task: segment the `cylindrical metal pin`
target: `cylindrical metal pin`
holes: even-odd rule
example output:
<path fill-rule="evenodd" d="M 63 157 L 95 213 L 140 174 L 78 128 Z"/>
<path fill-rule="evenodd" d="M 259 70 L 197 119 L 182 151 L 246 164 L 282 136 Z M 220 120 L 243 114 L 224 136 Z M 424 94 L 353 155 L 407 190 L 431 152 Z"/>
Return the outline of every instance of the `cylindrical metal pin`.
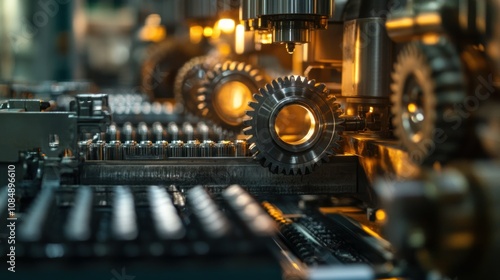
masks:
<path fill-rule="evenodd" d="M 111 140 L 105 147 L 105 153 L 104 160 L 122 160 L 123 158 L 123 149 L 121 141 L 117 140 Z"/>

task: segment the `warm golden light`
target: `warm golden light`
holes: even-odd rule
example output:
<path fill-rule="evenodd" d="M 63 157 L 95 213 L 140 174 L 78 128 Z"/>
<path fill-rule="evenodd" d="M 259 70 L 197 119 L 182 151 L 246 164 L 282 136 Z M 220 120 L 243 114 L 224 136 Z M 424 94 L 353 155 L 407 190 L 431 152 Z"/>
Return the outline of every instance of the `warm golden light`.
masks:
<path fill-rule="evenodd" d="M 214 96 L 213 104 L 216 112 L 223 121 L 231 125 L 240 125 L 244 116 L 245 116 L 248 109 L 248 104 L 252 99 L 252 91 L 244 83 L 237 81 L 231 81 L 223 84 L 215 91 Z"/>
<path fill-rule="evenodd" d="M 156 26 L 160 25 L 161 19 L 160 15 L 156 14 L 152 14 L 148 15 L 145 21 L 145 25 L 152 26 Z"/>
<path fill-rule="evenodd" d="M 254 32 L 255 36 L 255 42 L 257 42 L 261 44 L 272 44 L 272 33 L 268 32 L 260 31 L 256 32 Z"/>
<path fill-rule="evenodd" d="M 380 209 L 376 211 L 375 216 L 378 221 L 385 221 L 385 220 L 387 217 L 386 212 L 384 210 Z"/>
<path fill-rule="evenodd" d="M 410 103 L 407 107 L 409 108 L 407 108 L 410 113 L 414 113 L 416 112 L 418 108 L 417 107 L 414 103 Z"/>
<path fill-rule="evenodd" d="M 440 36 L 440 35 L 432 33 L 429 33 L 422 36 L 422 42 L 425 44 L 430 45 L 434 45 L 438 43 L 439 43 L 441 37 Z"/>
<path fill-rule="evenodd" d="M 282 108 L 276 117 L 275 126 L 275 130 L 278 137 L 284 142 L 291 145 L 300 145 L 305 143 L 311 139 L 316 131 L 316 120 L 313 113 L 307 108 L 298 104 L 291 104 Z"/>
<path fill-rule="evenodd" d="M 230 33 L 234 31 L 235 29 L 235 22 L 234 20 L 225 18 L 226 19 L 220 19 L 218 22 L 218 26 L 222 32 L 226 33 Z"/>
<path fill-rule="evenodd" d="M 142 41 L 147 41 L 158 42 L 162 40 L 166 37 L 166 28 L 160 25 L 161 21 L 161 17 L 157 14 L 149 14 L 145 20 L 145 24 L 144 25 L 139 32 L 139 36 Z"/>
<path fill-rule="evenodd" d="M 245 47 L 245 29 L 244 25 L 240 24 L 239 23 L 236 27 L 235 42 L 235 51 L 237 54 L 241 54 L 244 53 Z"/>
<path fill-rule="evenodd" d="M 440 26 L 441 24 L 441 15 L 437 13 L 432 12 L 430 13 L 424 13 L 417 16 L 415 20 L 416 24 L 420 26 Z"/>
<path fill-rule="evenodd" d="M 414 21 L 413 18 L 403 18 L 399 19 L 392 19 L 386 22 L 386 25 L 387 29 L 404 28 L 410 28 L 414 25 Z"/>
<path fill-rule="evenodd" d="M 219 53 L 220 54 L 223 56 L 226 56 L 230 54 L 232 50 L 230 45 L 226 43 L 220 43 L 216 46 Z"/>
<path fill-rule="evenodd" d="M 213 34 L 213 28 L 208 26 L 204 28 L 203 31 L 203 36 L 206 37 L 211 37 Z"/>
<path fill-rule="evenodd" d="M 199 43 L 202 39 L 204 28 L 201 26 L 191 26 L 190 29 L 190 41 L 195 44 Z"/>

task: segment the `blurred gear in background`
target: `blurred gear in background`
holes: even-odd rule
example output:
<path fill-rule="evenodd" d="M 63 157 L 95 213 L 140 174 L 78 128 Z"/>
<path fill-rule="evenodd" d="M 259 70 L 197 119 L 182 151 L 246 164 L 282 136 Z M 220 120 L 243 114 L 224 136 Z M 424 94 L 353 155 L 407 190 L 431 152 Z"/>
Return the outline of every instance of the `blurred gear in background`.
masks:
<path fill-rule="evenodd" d="M 226 62 L 215 65 L 212 70 L 207 72 L 206 78 L 198 92 L 197 101 L 197 108 L 200 112 L 200 117 L 205 117 L 225 129 L 239 133 L 243 127 L 243 121 L 247 111 L 249 102 L 253 101 L 253 94 L 255 93 L 267 83 L 264 76 L 260 71 L 252 66 L 243 62 L 231 61 Z"/>
<path fill-rule="evenodd" d="M 193 58 L 184 64 L 179 70 L 176 77 L 174 86 L 175 100 L 184 106 L 185 112 L 195 115 L 200 115 L 201 111 L 197 107 L 198 103 L 197 101 L 199 88 L 201 88 L 206 79 L 207 72 L 211 70 L 218 61 L 217 57 L 211 56 L 201 56 Z"/>
<path fill-rule="evenodd" d="M 431 44 L 426 44 L 421 42 L 411 43 L 403 48 L 399 54 L 392 76 L 394 82 L 391 86 L 393 93 L 391 97 L 392 103 L 393 124 L 395 128 L 394 134 L 399 138 L 404 148 L 408 151 L 415 162 L 431 165 L 436 161 L 445 162 L 452 154 L 456 153 L 463 139 L 465 127 L 456 128 L 450 124 L 450 120 L 459 116 L 454 105 L 465 99 L 467 86 L 459 55 L 455 49 L 454 45 L 444 40 Z"/>

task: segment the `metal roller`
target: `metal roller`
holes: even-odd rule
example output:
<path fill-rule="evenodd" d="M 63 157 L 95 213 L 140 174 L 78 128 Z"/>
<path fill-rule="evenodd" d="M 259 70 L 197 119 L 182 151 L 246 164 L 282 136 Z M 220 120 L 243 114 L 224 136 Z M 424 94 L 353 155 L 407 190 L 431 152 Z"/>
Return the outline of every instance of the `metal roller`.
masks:
<path fill-rule="evenodd" d="M 105 155 L 104 160 L 122 160 L 123 158 L 123 149 L 121 141 L 117 140 L 112 140 L 114 141 L 111 141 L 105 145 Z"/>
<path fill-rule="evenodd" d="M 136 217 L 135 206 L 134 200 L 132 192 L 128 188 L 121 186 L 117 186 L 114 191 L 114 195 L 112 218 L 112 228 L 114 236 L 118 240 L 131 240 L 135 239 L 138 235 L 138 229 Z"/>
<path fill-rule="evenodd" d="M 207 235 L 213 238 L 219 238 L 227 235 L 230 229 L 230 224 L 227 218 L 223 212 L 219 210 L 217 205 L 210 196 L 204 189 L 202 186 L 197 186 L 188 191 L 187 199 L 199 221 L 202 225 L 204 230 Z"/>
<path fill-rule="evenodd" d="M 185 234 L 185 228 L 169 195 L 164 188 L 157 186 L 150 186 L 148 189 L 148 194 L 152 216 L 158 236 L 162 239 L 177 239 L 182 238 Z"/>

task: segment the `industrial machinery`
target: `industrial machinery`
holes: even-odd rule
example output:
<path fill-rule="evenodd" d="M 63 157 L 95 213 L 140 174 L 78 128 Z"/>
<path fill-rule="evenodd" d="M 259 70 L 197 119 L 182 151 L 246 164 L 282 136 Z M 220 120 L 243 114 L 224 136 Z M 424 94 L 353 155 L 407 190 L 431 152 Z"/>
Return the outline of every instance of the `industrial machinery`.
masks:
<path fill-rule="evenodd" d="M 500 4 L 492 0 L 414 1 L 370 0 L 164 0 L 134 6 L 144 24 L 138 22 L 135 42 L 130 44 L 131 61 L 125 66 L 109 65 L 87 75 L 87 80 L 60 82 L 20 82 L 10 78 L 0 86 L 0 188 L 0 219 L 7 224 L 0 228 L 1 279 L 26 279 L 47 275 L 63 279 L 207 278 L 228 279 L 496 279 L 500 273 L 498 262 L 500 255 L 499 168 L 500 143 L 499 139 L 500 33 Z M 133 84 L 93 84 L 92 77 L 102 72 L 116 80 L 137 81 Z M 77 4 L 70 10 L 77 18 L 82 12 Z"/>

